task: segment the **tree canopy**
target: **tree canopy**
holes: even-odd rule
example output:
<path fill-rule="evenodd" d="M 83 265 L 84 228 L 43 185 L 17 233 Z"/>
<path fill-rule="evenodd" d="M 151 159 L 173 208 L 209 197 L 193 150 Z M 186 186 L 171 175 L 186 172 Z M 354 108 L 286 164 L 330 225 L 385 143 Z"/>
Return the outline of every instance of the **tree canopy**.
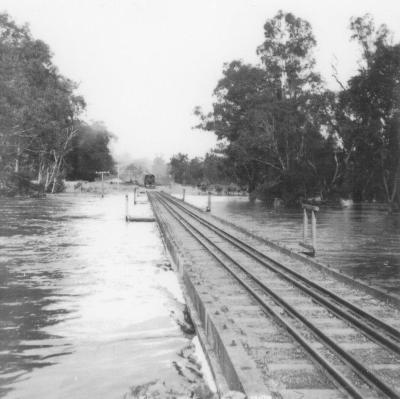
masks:
<path fill-rule="evenodd" d="M 342 137 L 347 151 L 351 153 L 351 165 L 349 165 L 349 173 L 354 183 L 353 193 L 357 199 L 377 199 L 386 201 L 392 204 L 400 201 L 400 164 L 399 160 L 400 148 L 400 44 L 391 44 L 390 34 L 386 26 L 382 25 L 377 29 L 370 17 L 352 19 L 351 25 L 352 38 L 360 44 L 362 51 L 362 61 L 357 75 L 350 79 L 345 90 L 340 93 L 341 104 L 345 111 L 343 119 L 349 128 L 343 132 Z"/>
<path fill-rule="evenodd" d="M 0 191 L 12 194 L 15 188 L 12 184 L 13 180 L 28 181 L 34 179 L 47 191 L 55 191 L 59 188 L 61 179 L 65 176 L 67 155 L 71 151 L 77 135 L 81 137 L 87 129 L 79 118 L 86 105 L 84 99 L 76 93 L 76 84 L 62 75 L 52 61 L 52 54 L 47 44 L 40 40 L 33 38 L 27 26 L 19 26 L 4 12 L 0 17 L 0 164 L 1 168 L 0 179 Z"/>
<path fill-rule="evenodd" d="M 227 185 L 234 181 L 235 179 L 231 173 L 230 165 L 226 156 L 221 154 L 219 150 L 215 150 L 207 153 L 204 158 L 200 157 L 194 157 L 190 159 L 188 155 L 186 154 L 179 153 L 171 157 L 169 165 L 170 174 L 175 182 L 186 185 L 194 185 L 207 188 L 210 185 L 219 185 L 223 184 Z"/>
<path fill-rule="evenodd" d="M 114 161 L 110 153 L 108 145 L 113 136 L 102 123 L 96 123 L 89 125 L 85 123 L 81 123 L 78 132 L 74 137 L 71 144 L 71 149 L 66 158 L 67 170 L 66 178 L 73 180 L 83 180 L 92 181 L 97 177 L 96 172 L 101 171 L 107 171 L 114 172 Z"/>
<path fill-rule="evenodd" d="M 360 70 L 346 84 L 341 83 L 341 90 L 336 92 L 326 89 L 322 79 L 315 69 L 314 50 L 316 42 L 309 22 L 280 10 L 275 17 L 267 20 L 264 26 L 264 42 L 256 49 L 261 61 L 258 67 L 235 60 L 224 65 L 223 74 L 214 91 L 215 101 L 209 114 L 204 114 L 199 107 L 194 110 L 200 121 L 199 128 L 212 131 L 224 145 L 224 153 L 232 168 L 238 182 L 248 185 L 250 191 L 268 198 L 281 197 L 290 204 L 311 197 L 331 198 L 337 196 L 351 196 L 357 200 L 385 200 L 392 203 L 400 201 L 398 179 L 400 175 L 399 166 L 399 45 L 390 44 L 390 32 L 385 25 L 375 28 L 372 18 L 368 15 L 352 19 L 350 25 L 351 37 L 360 43 L 362 52 Z"/>

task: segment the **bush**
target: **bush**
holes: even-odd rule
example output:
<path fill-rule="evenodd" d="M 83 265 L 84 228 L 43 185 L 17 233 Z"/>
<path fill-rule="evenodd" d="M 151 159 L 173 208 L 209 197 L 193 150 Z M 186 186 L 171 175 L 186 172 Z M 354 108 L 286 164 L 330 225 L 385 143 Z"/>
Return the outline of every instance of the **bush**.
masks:
<path fill-rule="evenodd" d="M 215 190 L 218 195 L 220 195 L 222 193 L 223 189 L 224 188 L 220 185 L 215 185 Z"/>

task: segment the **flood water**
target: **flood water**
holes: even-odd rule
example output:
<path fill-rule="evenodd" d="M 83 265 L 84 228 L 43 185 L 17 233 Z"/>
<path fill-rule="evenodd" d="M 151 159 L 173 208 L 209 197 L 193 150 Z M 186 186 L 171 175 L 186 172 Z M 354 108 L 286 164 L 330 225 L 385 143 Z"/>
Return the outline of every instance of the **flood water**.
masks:
<path fill-rule="evenodd" d="M 348 274 L 361 279 L 368 283 L 388 290 L 394 293 L 400 294 L 400 214 L 390 214 L 381 210 L 348 208 L 344 209 L 321 208 L 317 215 L 317 259 L 334 267 Z M 302 240 L 303 228 L 302 211 L 297 209 L 272 209 L 263 203 L 258 201 L 251 203 L 246 197 L 236 197 L 212 196 L 212 213 L 240 226 L 258 235 L 270 240 L 281 243 L 297 251 L 304 250 L 297 244 Z M 186 195 L 186 200 L 194 205 L 205 208 L 207 204 L 207 196 Z M 175 195 L 181 198 L 181 193 Z"/>
<path fill-rule="evenodd" d="M 209 381 L 209 371 L 204 363 L 192 328 L 185 318 L 185 305 L 176 275 L 166 258 L 156 225 L 152 223 L 124 223 L 125 209 L 124 194 L 110 194 L 103 199 L 90 194 L 74 195 L 52 195 L 44 199 L 0 199 L 0 396 L 14 399 L 93 398 L 118 398 L 153 397 L 150 392 L 174 392 L 184 398 L 200 391 L 196 397 L 206 397 L 209 391 L 202 377 L 203 372 Z M 318 259 L 366 281 L 400 294 L 400 215 L 390 215 L 378 210 L 336 209 L 321 209 L 318 215 Z M 271 210 L 260 202 L 250 203 L 245 197 L 212 197 L 212 212 L 255 233 L 299 250 L 298 243 L 302 233 L 302 215 L 300 210 Z M 187 201 L 204 208 L 208 199 L 204 196 L 187 196 Z M 144 217 L 150 210 L 144 205 L 137 205 L 135 209 Z"/>
<path fill-rule="evenodd" d="M 201 362 L 201 351 L 195 349 L 196 340 L 191 325 L 185 321 L 184 302 L 177 278 L 166 258 L 156 225 L 152 223 L 124 223 L 125 204 L 123 194 L 106 196 L 104 200 L 94 195 L 59 195 L 41 199 L 10 200 L 0 198 L 0 395 L 9 398 L 129 398 L 140 397 L 153 387 L 160 391 L 168 389 L 186 396 L 195 389 L 203 389 Z"/>

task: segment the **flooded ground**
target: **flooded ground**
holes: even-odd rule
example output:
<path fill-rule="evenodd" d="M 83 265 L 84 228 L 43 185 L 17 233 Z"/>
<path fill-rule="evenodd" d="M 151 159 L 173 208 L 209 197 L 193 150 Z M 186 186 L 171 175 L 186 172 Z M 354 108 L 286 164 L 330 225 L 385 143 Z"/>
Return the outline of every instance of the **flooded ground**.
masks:
<path fill-rule="evenodd" d="M 369 284 L 378 286 L 400 295 L 400 214 L 390 214 L 381 210 L 348 208 L 340 209 L 321 208 L 317 216 L 318 251 L 317 259 L 329 264 L 351 275 L 362 279 Z M 212 196 L 212 213 L 245 228 L 258 235 L 271 240 L 282 243 L 298 251 L 302 250 L 298 244 L 302 237 L 302 211 L 295 209 L 285 209 L 273 210 L 260 202 L 250 203 L 246 197 L 236 197 Z M 186 201 L 205 209 L 207 202 L 207 195 L 186 195 Z M 174 193 L 177 197 L 182 198 L 182 193 Z"/>
<path fill-rule="evenodd" d="M 0 396 L 10 398 L 119 398 L 183 396 L 212 397 L 201 375 L 209 376 L 206 366 L 200 367 L 198 344 L 191 325 L 185 319 L 185 306 L 177 279 L 165 255 L 155 223 L 124 223 L 125 203 L 124 194 L 110 194 L 103 199 L 91 194 L 71 195 L 50 196 L 46 199 L 0 200 Z M 349 209 L 322 209 L 318 216 L 318 258 L 368 282 L 400 293 L 400 216 L 387 214 L 381 211 Z M 299 210 L 271 210 L 261 203 L 250 203 L 245 197 L 212 197 L 212 212 L 262 236 L 280 242 L 297 249 L 302 230 L 302 216 Z M 206 207 L 207 196 L 186 196 L 186 200 L 198 206 Z M 144 217 L 149 211 L 146 204 L 139 204 L 134 211 Z"/>
<path fill-rule="evenodd" d="M 124 195 L 113 194 L 101 199 L 98 195 L 59 195 L 41 199 L 16 200 L 0 199 L 0 396 L 11 398 L 75 398 L 111 398 L 168 397 L 165 392 L 174 392 L 185 397 L 194 392 L 202 392 L 199 397 L 208 397 L 209 393 L 201 374 L 208 372 L 204 365 L 200 369 L 201 355 L 192 326 L 185 319 L 185 306 L 177 278 L 165 256 L 157 228 L 154 223 L 124 223 L 125 208 Z"/>

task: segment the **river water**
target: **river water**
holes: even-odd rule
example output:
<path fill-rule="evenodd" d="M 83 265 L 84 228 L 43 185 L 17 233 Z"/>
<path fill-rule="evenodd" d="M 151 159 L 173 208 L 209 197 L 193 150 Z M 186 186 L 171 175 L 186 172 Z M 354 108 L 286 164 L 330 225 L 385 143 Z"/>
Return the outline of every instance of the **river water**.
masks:
<path fill-rule="evenodd" d="M 185 318 L 185 305 L 177 278 L 166 257 L 155 223 L 124 223 L 124 194 L 110 194 L 103 199 L 90 194 L 74 195 L 70 194 L 23 200 L 0 199 L 0 396 L 15 399 L 34 398 L 53 399 L 167 397 L 167 392 L 173 392 L 179 397 L 212 397 L 202 375 L 209 381 L 209 373 L 192 328 Z M 375 285 L 400 293 L 400 215 L 389 215 L 382 211 L 355 209 L 322 209 L 318 214 L 318 259 Z M 260 202 L 250 203 L 245 197 L 212 197 L 212 212 L 266 238 L 278 241 L 297 250 L 302 230 L 302 213 L 298 210 L 271 210 Z M 207 197 L 187 195 L 187 201 L 201 207 L 206 207 Z M 135 209 L 142 217 L 151 212 L 147 204 L 138 204 Z"/>
<path fill-rule="evenodd" d="M 387 290 L 393 293 L 400 294 L 400 214 L 389 214 L 383 210 L 355 208 L 336 209 L 332 208 L 321 208 L 317 215 L 317 259 L 334 267 L 350 275 L 361 279 L 370 284 Z M 270 240 L 281 243 L 297 251 L 304 251 L 298 244 L 302 240 L 303 228 L 302 211 L 297 209 L 272 209 L 262 202 L 257 201 L 252 203 L 245 197 L 212 196 L 211 212 L 256 234 Z M 207 195 L 186 195 L 186 200 L 194 205 L 205 209 L 207 204 Z M 175 191 L 175 197 L 182 198 L 181 192 Z"/>
<path fill-rule="evenodd" d="M 208 392 L 201 373 L 209 374 L 191 325 L 185 318 L 185 305 L 177 278 L 166 257 L 155 223 L 124 223 L 125 206 L 123 193 L 102 198 L 94 195 L 59 195 L 41 199 L 10 200 L 0 198 L 0 395 L 9 398 L 75 398 L 126 398 L 145 397 L 146 392 L 173 391 L 185 397 L 195 391 Z M 150 211 L 147 205 L 137 205 L 142 216 Z"/>

